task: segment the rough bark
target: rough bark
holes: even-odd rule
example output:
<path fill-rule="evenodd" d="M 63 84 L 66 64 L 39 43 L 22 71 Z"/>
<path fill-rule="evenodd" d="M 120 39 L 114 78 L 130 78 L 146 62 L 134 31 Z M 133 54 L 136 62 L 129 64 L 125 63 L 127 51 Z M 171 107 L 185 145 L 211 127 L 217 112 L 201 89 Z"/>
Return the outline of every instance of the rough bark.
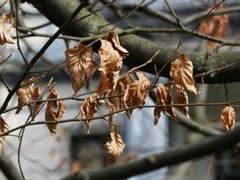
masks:
<path fill-rule="evenodd" d="M 205 53 L 199 52 L 184 52 L 188 54 L 193 62 L 195 75 L 221 68 L 227 65 L 234 64 L 229 68 L 223 69 L 216 72 L 207 74 L 204 79 L 206 83 L 222 83 L 238 81 L 240 80 L 240 63 L 238 63 L 240 55 L 240 52 L 223 52 L 211 55 L 207 57 Z M 165 63 L 169 63 L 168 64 L 161 74 L 162 76 L 169 77 L 170 62 L 176 59 L 179 53 L 179 52 L 174 49 L 162 47 L 151 41 L 136 35 L 127 35 L 123 35 L 119 38 L 122 44 L 130 53 L 128 58 L 123 62 L 130 67 L 134 67 L 139 65 L 147 61 L 156 51 L 160 49 L 161 53 L 156 57 L 154 62 L 159 69 L 164 66 Z M 68 0 L 29 0 L 27 1 L 33 4 L 33 5 L 56 25 L 59 26 L 67 19 L 78 5 L 78 1 Z M 84 36 L 88 36 L 101 34 L 109 31 L 112 27 L 111 25 L 105 26 L 109 23 L 96 15 L 92 15 L 82 20 L 69 25 L 66 32 L 72 35 L 84 37 Z M 152 64 L 144 67 L 143 70 L 151 73 L 155 73 L 154 67 L 152 62 Z M 85 9 L 79 13 L 76 19 L 83 17 L 90 13 Z M 200 81 L 199 77 L 195 80 Z M 122 30 L 118 28 L 118 32 Z"/>

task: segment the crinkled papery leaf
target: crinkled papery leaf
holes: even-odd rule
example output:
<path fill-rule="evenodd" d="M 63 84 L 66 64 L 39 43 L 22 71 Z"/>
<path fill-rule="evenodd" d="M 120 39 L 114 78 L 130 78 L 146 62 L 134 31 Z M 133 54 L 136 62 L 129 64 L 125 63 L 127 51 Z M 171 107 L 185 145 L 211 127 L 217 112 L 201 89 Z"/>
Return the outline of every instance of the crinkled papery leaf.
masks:
<path fill-rule="evenodd" d="M 136 73 L 138 80 L 135 81 L 130 84 L 128 84 L 124 95 L 123 100 L 125 108 L 128 108 L 134 106 L 140 106 L 145 104 L 145 100 L 149 92 L 149 89 L 151 84 L 149 80 L 145 77 L 143 73 L 137 72 Z M 127 114 L 130 119 L 133 109 L 129 110 L 127 110 Z"/>
<path fill-rule="evenodd" d="M 183 86 L 188 89 L 188 90 L 197 94 L 199 93 L 195 86 L 194 87 L 195 81 L 193 78 L 193 66 L 191 61 L 185 54 L 181 54 L 175 61 L 171 63 L 171 66 L 170 75 L 174 82 L 174 84 Z"/>
<path fill-rule="evenodd" d="M 47 103 L 47 107 L 45 113 L 45 120 L 48 122 L 54 122 L 59 121 L 62 117 L 65 111 L 65 104 L 63 100 L 56 100 L 54 101 L 50 101 Z M 50 92 L 49 97 L 48 95 L 48 100 L 60 98 L 60 97 L 57 91 L 53 88 Z M 56 131 L 57 124 L 47 124 L 47 126 L 51 134 L 51 135 L 55 135 Z"/>
<path fill-rule="evenodd" d="M 84 118 L 92 118 L 93 116 L 97 111 L 97 107 L 98 103 L 97 98 L 98 98 L 98 94 L 92 94 L 91 96 L 87 98 L 82 102 L 80 107 L 81 117 Z M 87 128 L 87 132 L 88 134 L 90 130 L 91 120 L 85 120 L 84 122 Z"/>
<path fill-rule="evenodd" d="M 111 140 L 106 143 L 105 146 L 107 152 L 108 160 L 111 163 L 115 162 L 121 154 L 123 152 L 125 145 L 122 139 L 120 134 L 115 130 L 114 130 L 110 133 L 111 137 Z"/>
<path fill-rule="evenodd" d="M 229 19 L 229 15 L 226 13 L 227 14 L 216 15 L 207 17 L 206 19 L 202 21 L 199 28 L 199 32 L 205 34 L 212 36 L 216 38 L 224 38 L 226 33 L 228 23 Z M 208 41 L 207 46 L 209 47 L 207 48 L 212 48 L 216 46 L 218 43 L 212 41 Z M 224 4 L 222 2 L 221 4 L 215 7 L 214 8 L 213 13 L 215 9 L 216 10 L 222 9 L 224 8 Z M 208 9 L 210 10 L 214 7 L 212 7 Z"/>
<path fill-rule="evenodd" d="M 120 110 L 124 108 L 124 105 L 122 95 L 124 95 L 128 84 L 130 84 L 132 81 L 131 76 L 127 73 L 123 75 L 118 79 L 116 86 L 116 88 L 115 89 L 111 91 L 109 95 L 115 98 L 111 98 L 109 101 L 113 104 L 116 109 L 116 110 Z"/>
<path fill-rule="evenodd" d="M 38 81 L 41 78 L 38 76 L 34 76 L 26 80 L 24 80 L 22 81 L 21 86 L 16 92 L 16 94 L 18 97 L 18 107 L 16 113 L 17 115 L 22 109 L 22 107 L 28 104 L 28 106 L 29 109 L 33 115 L 36 115 L 39 111 L 41 108 L 42 103 L 29 104 L 31 102 L 38 99 L 41 93 L 39 87 L 34 88 L 34 82 Z"/>
<path fill-rule="evenodd" d="M 106 99 L 105 100 L 106 104 L 108 108 L 109 114 L 110 114 L 108 120 L 109 122 L 109 126 L 112 130 L 114 127 L 112 124 L 113 120 L 113 115 L 111 113 L 115 112 L 114 111 L 114 106 L 112 102 L 110 100 Z"/>
<path fill-rule="evenodd" d="M 169 88 L 163 85 L 164 84 L 159 84 L 157 88 L 156 89 L 157 93 L 155 94 L 157 95 L 155 104 L 158 105 L 163 105 L 163 107 L 155 107 L 154 110 L 154 125 L 156 125 L 157 124 L 160 117 L 161 112 L 162 112 L 172 119 L 176 120 L 176 116 L 172 107 L 170 106 L 165 106 L 164 108 L 164 105 L 172 105 L 173 101 L 172 102 L 172 97 L 170 93 Z"/>
<path fill-rule="evenodd" d="M 9 126 L 8 125 L 2 117 L 1 115 L 0 117 L 0 134 L 7 132 L 9 130 Z M 5 136 L 1 136 L 0 139 L 0 155 L 3 149 L 5 138 Z"/>
<path fill-rule="evenodd" d="M 10 31 L 13 26 L 14 22 L 14 19 L 12 15 L 10 14 L 3 14 L 2 16 L 1 14 L 0 21 L 0 45 L 4 45 L 5 43 L 9 43 L 13 44 L 14 42 L 14 41 L 10 35 Z"/>
<path fill-rule="evenodd" d="M 35 115 L 39 112 L 41 108 L 44 103 L 45 102 L 39 102 L 41 103 L 37 103 L 28 105 L 29 110 Z M 40 95 L 41 94 L 40 89 L 38 86 L 37 88 L 35 88 L 32 94 L 32 99 L 33 101 L 38 99 Z"/>
<path fill-rule="evenodd" d="M 186 92 L 182 86 L 178 85 L 176 85 L 176 103 L 179 104 L 184 104 L 182 105 L 186 104 L 187 105 L 188 103 L 188 96 Z M 189 108 L 188 106 L 178 106 L 177 108 L 189 119 L 190 119 L 189 112 Z"/>
<path fill-rule="evenodd" d="M 107 90 L 114 90 L 116 86 L 117 81 L 119 77 L 119 72 L 122 66 L 122 60 L 128 55 L 128 51 L 121 46 L 119 42 L 118 35 L 114 32 L 110 32 L 107 38 L 105 39 L 101 39 L 101 46 L 98 51 L 101 59 L 99 70 L 100 74 L 100 80 L 98 88 L 98 93 L 101 97 L 105 92 Z"/>
<path fill-rule="evenodd" d="M 36 78 L 37 77 L 32 77 L 32 78 L 25 80 L 23 80 L 21 84 L 21 88 L 19 88 L 16 92 L 17 97 L 18 95 L 18 107 L 16 113 L 17 114 L 21 111 L 22 107 L 34 100 L 33 98 L 35 90 L 34 92 L 34 83 L 33 83 Z"/>
<path fill-rule="evenodd" d="M 118 34 L 115 32 L 113 31 L 109 33 L 107 38 L 105 39 L 109 41 L 113 44 L 114 49 L 118 51 L 120 53 L 121 57 L 125 58 L 129 54 L 127 50 L 121 46 L 119 41 Z"/>
<path fill-rule="evenodd" d="M 67 65 L 67 70 L 69 75 L 71 79 L 72 87 L 75 95 L 82 87 L 87 86 L 90 79 L 94 73 L 96 71 L 97 67 L 96 63 L 93 61 L 92 56 L 93 53 L 90 47 L 86 47 L 85 45 L 79 44 L 78 45 L 71 49 L 67 49 L 65 52 L 66 61 Z"/>
<path fill-rule="evenodd" d="M 229 130 L 233 129 L 235 126 L 236 117 L 236 113 L 233 107 L 231 106 L 227 106 L 222 110 L 221 115 L 221 119 L 226 129 Z"/>

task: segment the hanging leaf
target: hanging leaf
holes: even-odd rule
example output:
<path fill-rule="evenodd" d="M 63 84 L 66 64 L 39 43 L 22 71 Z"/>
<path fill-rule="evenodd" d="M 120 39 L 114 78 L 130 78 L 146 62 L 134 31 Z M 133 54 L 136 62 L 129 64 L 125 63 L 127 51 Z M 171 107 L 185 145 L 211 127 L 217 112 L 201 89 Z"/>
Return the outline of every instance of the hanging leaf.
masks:
<path fill-rule="evenodd" d="M 236 117 L 236 113 L 233 107 L 231 106 L 227 106 L 222 110 L 221 115 L 221 119 L 226 129 L 229 130 L 233 129 L 235 126 Z"/>
<path fill-rule="evenodd" d="M 195 93 L 197 95 L 199 92 L 194 85 L 195 83 L 195 81 L 193 77 L 193 66 L 191 61 L 185 54 L 181 54 L 175 61 L 171 63 L 171 66 L 170 75 L 173 80 L 175 85 L 178 85 L 183 86 L 190 91 Z"/>
<path fill-rule="evenodd" d="M 5 133 L 9 130 L 9 129 L 8 125 L 2 117 L 1 115 L 0 117 L 0 134 Z M 0 139 L 0 155 L 1 153 L 2 152 L 5 140 L 5 136 L 1 136 Z"/>
<path fill-rule="evenodd" d="M 87 118 L 91 119 L 97 111 L 97 107 L 98 103 L 97 98 L 98 98 L 98 94 L 94 93 L 96 94 L 93 94 L 89 97 L 84 100 L 81 104 L 80 109 L 81 117 L 83 118 Z M 91 132 L 90 131 L 91 120 L 84 120 L 84 122 L 87 128 L 87 133 Z"/>
<path fill-rule="evenodd" d="M 100 40 L 101 44 L 101 46 L 98 51 L 101 59 L 99 70 L 100 74 L 100 81 L 98 87 L 98 92 L 99 96 L 103 96 L 106 91 L 107 90 L 111 90 L 115 89 L 117 81 L 119 77 L 119 72 L 122 66 L 122 60 L 128 55 L 128 51 L 123 48 L 120 44 L 119 42 L 118 35 L 114 32 L 110 32 L 107 38 L 106 39 L 102 39 Z"/>
<path fill-rule="evenodd" d="M 11 14 L 7 14 L 3 13 L 5 14 L 1 15 L 0 20 L 0 45 L 3 45 L 7 43 L 14 44 L 14 40 L 12 38 L 10 34 L 10 31 L 13 26 L 14 22 L 14 19 L 12 15 Z"/>
<path fill-rule="evenodd" d="M 109 93 L 110 97 L 114 97 L 109 100 L 114 106 L 116 110 L 120 110 L 124 108 L 123 98 L 122 95 L 124 95 L 128 84 L 130 84 L 132 81 L 131 76 L 127 73 L 123 75 L 118 79 L 116 86 L 116 88 Z"/>
<path fill-rule="evenodd" d="M 32 112 L 34 116 L 38 114 L 42 107 L 43 104 L 44 106 L 44 102 L 36 102 L 38 103 L 30 104 L 28 106 L 29 110 L 31 111 L 29 112 Z M 38 86 L 37 88 L 35 88 L 32 94 L 32 101 L 38 100 L 41 94 L 40 89 Z"/>
<path fill-rule="evenodd" d="M 168 116 L 168 117 L 173 119 L 176 120 L 176 116 L 172 107 L 168 105 L 172 105 L 173 101 L 172 102 L 172 97 L 170 93 L 169 88 L 163 85 L 164 84 L 159 84 L 157 88 L 156 87 L 157 95 L 157 96 L 155 104 L 157 105 L 161 105 L 164 107 L 155 107 L 154 110 L 154 125 L 157 125 L 158 122 L 160 117 L 161 112 L 162 112 Z M 169 106 L 164 106 L 167 105 Z"/>
<path fill-rule="evenodd" d="M 16 114 L 20 114 L 18 113 L 23 109 L 21 108 L 27 104 L 32 101 L 32 95 L 34 92 L 33 84 L 29 84 L 27 79 L 22 82 L 22 87 L 20 88 L 16 91 L 16 95 L 18 96 L 18 105 L 17 109 Z M 24 84 L 28 84 L 29 85 L 24 85 Z"/>
<path fill-rule="evenodd" d="M 110 133 L 111 137 L 111 140 L 106 143 L 105 146 L 107 153 L 109 163 L 112 163 L 116 161 L 123 151 L 123 150 L 125 146 L 125 144 L 124 144 L 120 134 L 115 130 L 114 130 Z"/>
<path fill-rule="evenodd" d="M 34 116 L 38 114 L 41 108 L 44 103 L 33 103 L 30 102 L 32 102 L 39 99 L 40 93 L 41 95 L 40 88 L 38 87 L 34 88 L 34 84 L 35 82 L 40 80 L 41 78 L 45 76 L 46 75 L 43 75 L 39 76 L 34 76 L 28 79 L 22 81 L 21 86 L 16 92 L 16 94 L 18 97 L 18 106 L 16 112 L 16 114 L 20 114 L 19 113 L 22 109 L 23 106 L 28 105 L 28 107 L 32 115 L 34 115 Z"/>
<path fill-rule="evenodd" d="M 179 104 L 187 105 L 188 103 L 188 96 L 186 92 L 183 87 L 184 86 L 176 85 L 176 103 Z M 190 119 L 189 112 L 189 107 L 187 106 L 178 106 L 177 108 L 189 119 Z"/>
<path fill-rule="evenodd" d="M 207 17 L 206 19 L 202 21 L 199 27 L 199 30 L 197 30 L 201 33 L 209 35 L 216 38 L 220 38 L 221 39 L 225 37 L 226 32 L 228 24 L 229 19 L 229 15 L 226 13 L 227 14 L 216 15 Z M 215 47 L 218 43 L 212 41 L 208 41 L 207 43 L 207 47 L 210 48 L 211 48 Z M 219 10 L 224 8 L 224 4 L 222 2 L 221 4 L 215 7 L 216 8 L 212 11 L 216 10 Z M 208 9 L 210 10 L 214 7 L 212 7 Z"/>
<path fill-rule="evenodd" d="M 149 89 L 151 84 L 149 80 L 142 74 L 144 73 L 136 72 L 136 74 L 138 78 L 139 79 L 135 81 L 130 84 L 128 84 L 124 95 L 123 100 L 125 108 L 127 108 L 135 106 L 141 106 L 145 104 L 145 100 L 149 92 Z M 131 110 L 127 110 L 127 114 L 130 119 L 133 109 L 129 109 Z"/>
<path fill-rule="evenodd" d="M 54 101 L 50 101 L 47 103 L 47 107 L 45 113 L 45 120 L 48 122 L 54 122 L 59 121 L 62 117 L 65 111 L 65 104 L 63 100 L 52 100 Z M 48 98 L 48 100 L 55 99 L 59 99 L 60 97 L 57 91 L 53 88 L 50 92 Z M 57 124 L 56 123 L 54 124 L 47 124 L 47 126 L 51 134 L 51 135 L 55 135 L 56 133 Z"/>
<path fill-rule="evenodd" d="M 96 63 L 93 61 L 92 56 L 93 53 L 90 47 L 86 47 L 85 45 L 79 44 L 78 45 L 71 49 L 67 49 L 65 52 L 66 61 L 67 65 L 67 70 L 71 79 L 72 87 L 75 95 L 81 88 L 85 86 L 88 87 L 89 80 L 90 80 L 95 71 L 96 71 L 97 67 Z"/>
<path fill-rule="evenodd" d="M 111 113 L 115 112 L 114 111 L 114 106 L 111 101 L 110 101 L 107 99 L 105 99 L 105 102 L 108 108 L 109 114 L 110 114 L 108 120 L 109 122 L 109 126 L 111 130 L 114 128 L 113 123 L 112 125 L 113 121 L 113 115 Z"/>

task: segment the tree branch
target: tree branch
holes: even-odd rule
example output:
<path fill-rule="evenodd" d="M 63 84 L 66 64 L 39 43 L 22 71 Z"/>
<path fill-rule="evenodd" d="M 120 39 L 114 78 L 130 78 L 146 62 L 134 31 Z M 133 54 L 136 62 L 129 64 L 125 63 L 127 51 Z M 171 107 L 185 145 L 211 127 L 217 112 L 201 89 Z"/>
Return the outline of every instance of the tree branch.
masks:
<path fill-rule="evenodd" d="M 240 129 L 239 127 L 234 130 L 227 133 L 213 138 L 209 138 L 201 142 L 195 144 L 187 145 L 173 149 L 168 150 L 165 152 L 153 155 L 148 156 L 142 159 L 133 161 L 126 164 L 107 167 L 107 168 L 95 171 L 91 171 L 79 172 L 75 174 L 67 176 L 64 180 L 80 180 L 87 179 L 91 180 L 110 179 L 121 179 L 129 177 L 146 172 L 161 168 L 167 165 L 172 165 L 176 164 L 193 159 L 208 155 L 213 153 L 220 152 L 227 149 L 232 147 L 239 142 Z"/>
<path fill-rule="evenodd" d="M 18 171 L 9 159 L 3 154 L 2 156 L 1 154 L 0 161 L 0 168 L 3 173 L 6 177 L 8 179 L 16 180 L 20 180 L 22 179 Z"/>
<path fill-rule="evenodd" d="M 148 72 L 154 73 L 154 63 L 158 67 L 162 67 L 167 62 L 174 61 L 179 54 L 179 52 L 171 48 L 162 47 L 149 40 L 143 38 L 135 35 L 124 35 L 120 37 L 121 44 L 130 52 L 128 58 L 123 62 L 131 68 L 143 64 L 154 53 L 159 49 L 161 53 L 157 57 L 155 62 L 141 69 Z M 215 69 L 222 68 L 228 64 L 232 64 L 240 60 L 240 52 L 225 52 L 214 54 L 207 57 L 205 53 L 193 52 L 188 53 L 193 62 L 194 68 L 194 74 L 201 74 Z M 70 15 L 78 4 L 77 1 L 65 0 L 64 1 L 58 0 L 51 1 L 47 0 L 43 0 L 39 1 L 35 0 L 27 0 L 30 2 L 44 14 L 51 21 L 58 26 L 61 26 L 63 23 Z M 102 19 L 95 15 L 92 15 L 88 17 L 68 26 L 66 30 L 69 34 L 77 36 L 89 36 L 102 34 L 108 32 L 112 27 L 108 22 Z M 229 82 L 240 81 L 240 64 L 226 68 L 224 71 L 220 71 L 216 73 L 204 74 L 204 79 L 206 83 L 224 83 Z M 84 8 L 75 19 L 79 19 L 91 13 Z M 169 77 L 170 63 L 163 70 L 161 76 Z M 200 82 L 202 78 L 195 79 Z M 119 28 L 118 31 L 122 31 Z"/>

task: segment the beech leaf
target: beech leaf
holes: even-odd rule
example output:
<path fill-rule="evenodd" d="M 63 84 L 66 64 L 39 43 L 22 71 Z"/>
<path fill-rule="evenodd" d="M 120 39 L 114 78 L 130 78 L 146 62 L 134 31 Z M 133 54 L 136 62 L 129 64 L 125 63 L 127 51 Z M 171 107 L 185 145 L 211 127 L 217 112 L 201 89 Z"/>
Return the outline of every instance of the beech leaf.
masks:
<path fill-rule="evenodd" d="M 8 125 L 2 117 L 1 115 L 0 117 L 0 134 L 7 132 L 9 130 L 9 126 Z M 1 136 L 0 139 L 0 155 L 1 153 L 2 152 L 5 140 L 5 136 Z"/>
<path fill-rule="evenodd" d="M 115 130 L 114 130 L 110 133 L 111 137 L 111 140 L 106 143 L 105 146 L 107 152 L 108 160 L 111 164 L 112 163 L 116 161 L 123 151 L 125 147 L 125 145 L 122 139 L 120 134 Z"/>
<path fill-rule="evenodd" d="M 10 34 L 10 31 L 13 26 L 14 22 L 14 19 L 12 15 L 11 14 L 7 14 L 3 13 L 5 14 L 1 15 L 0 20 L 0 45 L 3 45 L 7 43 L 14 44 L 14 40 L 12 38 Z"/>
<path fill-rule="evenodd" d="M 143 73 L 139 72 L 136 72 L 136 74 L 138 78 L 139 79 L 135 81 L 130 84 L 128 84 L 124 95 L 123 100 L 125 108 L 127 108 L 135 106 L 141 106 L 145 104 L 145 100 L 149 92 L 149 89 L 151 84 L 150 82 Z M 133 109 L 129 109 L 131 110 L 127 110 L 127 114 L 130 119 Z"/>
<path fill-rule="evenodd" d="M 18 97 L 18 105 L 16 113 L 17 114 L 23 109 L 21 108 L 34 100 L 37 100 L 40 94 L 40 92 L 39 88 L 34 88 L 34 82 L 38 80 L 39 77 L 36 77 L 34 76 L 26 80 L 24 80 L 22 81 L 21 86 L 16 92 L 16 94 Z M 38 110 L 40 109 L 36 106 L 37 107 L 33 107 L 33 105 L 28 105 L 29 109 L 35 114 L 37 113 L 35 112 L 38 108 Z M 39 105 L 40 107 L 40 104 Z"/>
<path fill-rule="evenodd" d="M 94 93 L 96 94 L 93 94 L 89 97 L 84 100 L 81 104 L 80 109 L 81 117 L 84 118 L 89 118 L 89 119 L 93 117 L 95 113 L 99 112 L 97 110 L 98 101 L 97 103 L 98 94 Z M 85 120 L 84 122 L 87 128 L 87 133 L 91 132 L 90 131 L 91 120 Z"/>
<path fill-rule="evenodd" d="M 216 38 L 221 38 L 221 39 L 225 37 L 226 32 L 229 19 L 229 15 L 226 13 L 227 14 L 216 15 L 207 17 L 206 19 L 202 21 L 199 27 L 199 32 L 205 34 L 212 36 Z M 216 46 L 218 43 L 212 41 L 208 41 L 207 46 L 208 48 L 212 48 Z M 224 8 L 224 4 L 222 2 L 221 4 L 213 8 L 216 8 L 212 11 L 214 12 L 214 10 L 219 10 Z M 209 10 L 210 10 L 214 7 L 210 7 Z"/>
<path fill-rule="evenodd" d="M 182 105 L 186 104 L 187 105 L 188 103 L 188 96 L 185 90 L 182 86 L 178 85 L 176 85 L 176 103 L 179 104 L 184 104 Z M 178 106 L 177 108 L 189 119 L 190 119 L 189 112 L 189 108 L 188 106 Z"/>
<path fill-rule="evenodd" d="M 173 102 L 172 97 L 170 93 L 169 88 L 160 83 L 156 89 L 157 93 L 156 92 L 157 96 L 155 104 L 158 105 L 162 105 L 163 107 L 155 107 L 154 110 L 154 125 L 156 125 L 157 124 L 160 117 L 161 112 L 162 112 L 169 117 L 175 120 L 176 120 L 176 116 L 172 107 L 170 106 L 166 106 L 164 107 L 164 105 L 172 105 Z"/>
<path fill-rule="evenodd" d="M 197 95 L 199 92 L 194 85 L 195 85 L 195 81 L 193 77 L 193 66 L 191 61 L 185 54 L 181 54 L 175 61 L 171 63 L 171 66 L 170 75 L 173 80 L 175 85 L 179 85 L 183 86 L 190 91 L 195 93 Z"/>
<path fill-rule="evenodd" d="M 233 107 L 231 106 L 227 106 L 222 110 L 221 115 L 221 119 L 226 129 L 229 130 L 233 129 L 235 126 L 236 117 L 236 113 Z"/>
<path fill-rule="evenodd" d="M 65 104 L 63 100 L 53 100 L 55 101 L 50 101 L 47 103 L 47 107 L 45 113 L 45 120 L 48 122 L 54 122 L 59 121 L 62 117 L 65 111 Z M 48 100 L 55 99 L 61 98 L 60 97 L 57 91 L 53 87 L 50 92 L 48 98 Z M 51 134 L 51 135 L 55 135 L 56 133 L 57 124 L 56 123 L 54 124 L 47 124 L 47 126 Z"/>
<path fill-rule="evenodd" d="M 79 44 L 78 45 L 71 49 L 67 49 L 65 52 L 66 61 L 67 65 L 67 70 L 71 79 L 72 87 L 75 95 L 81 88 L 85 86 L 88 87 L 89 80 L 90 80 L 95 71 L 96 71 L 97 67 L 96 63 L 93 61 L 92 56 L 93 53 L 90 47 L 86 47 L 85 45 Z"/>
<path fill-rule="evenodd" d="M 110 91 L 115 89 L 117 81 L 119 77 L 119 72 L 122 66 L 122 60 L 128 55 L 128 51 L 123 48 L 120 44 L 119 42 L 118 35 L 114 32 L 110 32 L 107 38 L 106 39 L 102 39 L 100 40 L 101 44 L 101 46 L 98 51 L 101 59 L 99 70 L 100 74 L 100 81 L 98 87 L 98 92 L 99 96 L 103 96 L 106 91 L 107 90 L 111 90 Z"/>
<path fill-rule="evenodd" d="M 112 97 L 114 97 L 108 100 L 114 105 L 114 106 L 116 110 L 120 110 L 124 108 L 124 104 L 122 95 L 124 95 L 128 84 L 130 84 L 132 81 L 131 76 L 127 73 L 123 74 L 118 80 L 116 86 L 117 87 L 108 94 Z"/>

